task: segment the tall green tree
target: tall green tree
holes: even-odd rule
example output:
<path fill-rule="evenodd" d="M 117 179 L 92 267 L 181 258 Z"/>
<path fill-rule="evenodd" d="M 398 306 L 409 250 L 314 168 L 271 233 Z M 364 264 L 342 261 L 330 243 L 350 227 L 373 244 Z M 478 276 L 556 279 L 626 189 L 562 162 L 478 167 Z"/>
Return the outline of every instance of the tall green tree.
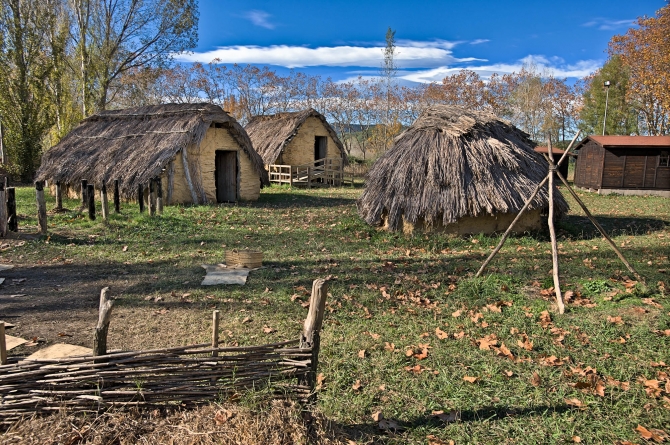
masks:
<path fill-rule="evenodd" d="M 578 127 L 586 134 L 603 135 L 603 123 L 605 122 L 605 135 L 626 135 L 638 133 L 636 112 L 633 104 L 628 101 L 627 97 L 630 81 L 629 71 L 619 56 L 614 55 L 605 63 L 603 67 L 591 76 L 585 79 L 586 87 L 583 97 L 583 107 L 580 113 L 581 123 Z M 609 87 L 603 86 L 606 81 L 611 82 Z M 607 116 L 605 121 L 605 108 L 607 100 Z"/>

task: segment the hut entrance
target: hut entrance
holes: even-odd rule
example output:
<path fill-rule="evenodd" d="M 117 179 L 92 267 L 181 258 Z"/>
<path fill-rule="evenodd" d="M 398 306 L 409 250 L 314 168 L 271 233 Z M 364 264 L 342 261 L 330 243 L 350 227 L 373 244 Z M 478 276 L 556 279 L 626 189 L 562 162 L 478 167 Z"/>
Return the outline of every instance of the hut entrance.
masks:
<path fill-rule="evenodd" d="M 215 171 L 216 193 L 217 203 L 230 202 L 235 202 L 237 199 L 237 151 L 229 151 L 217 150 L 215 153 Z"/>
<path fill-rule="evenodd" d="M 323 136 L 315 136 L 314 151 L 314 161 L 320 160 L 326 158 L 327 154 L 327 137 Z"/>

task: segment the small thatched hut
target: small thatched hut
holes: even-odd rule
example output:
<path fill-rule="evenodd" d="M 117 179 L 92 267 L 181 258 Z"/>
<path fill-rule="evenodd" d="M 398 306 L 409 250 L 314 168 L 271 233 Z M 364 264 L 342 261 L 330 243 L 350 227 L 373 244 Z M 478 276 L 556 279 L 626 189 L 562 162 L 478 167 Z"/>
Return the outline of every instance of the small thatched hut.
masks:
<path fill-rule="evenodd" d="M 436 105 L 424 111 L 412 126 L 397 137 L 393 146 L 376 161 L 369 172 L 365 190 L 358 203 L 359 213 L 368 224 L 383 225 L 386 229 L 410 232 L 416 229 L 425 231 L 438 230 L 456 234 L 489 233 L 506 230 L 536 186 L 545 178 L 547 170 L 546 161 L 533 150 L 534 144 L 526 134 L 491 113 L 467 110 L 456 106 Z M 544 225 L 541 216 L 548 204 L 548 192 L 545 188 L 538 195 L 516 226 L 517 232 L 539 229 Z M 556 189 L 555 204 L 559 215 L 567 211 L 568 205 Z"/>
<path fill-rule="evenodd" d="M 310 175 L 316 171 L 316 180 L 320 172 L 327 170 L 340 171 L 340 178 L 342 168 L 346 163 L 346 157 L 344 148 L 336 133 L 323 115 L 313 109 L 309 109 L 299 112 L 287 112 L 270 115 L 256 116 L 252 118 L 245 128 L 253 144 L 254 149 L 259 153 L 270 172 L 270 180 L 274 182 L 273 177 L 282 178 L 284 174 L 273 175 L 273 173 L 287 173 L 279 167 L 275 168 L 270 166 L 290 167 L 291 181 L 302 178 L 307 167 L 312 168 Z"/>
<path fill-rule="evenodd" d="M 261 157 L 255 152 L 245 131 L 235 120 L 218 106 L 204 103 L 194 104 L 169 104 L 100 112 L 84 120 L 58 143 L 44 154 L 36 179 L 58 182 L 67 187 L 70 196 L 76 195 L 81 179 L 99 188 L 104 182 L 109 189 L 115 180 L 120 180 L 120 193 L 126 198 L 137 197 L 138 186 L 147 184 L 153 178 L 161 177 L 167 204 L 190 203 L 227 202 L 258 199 L 262 185 L 269 185 Z"/>

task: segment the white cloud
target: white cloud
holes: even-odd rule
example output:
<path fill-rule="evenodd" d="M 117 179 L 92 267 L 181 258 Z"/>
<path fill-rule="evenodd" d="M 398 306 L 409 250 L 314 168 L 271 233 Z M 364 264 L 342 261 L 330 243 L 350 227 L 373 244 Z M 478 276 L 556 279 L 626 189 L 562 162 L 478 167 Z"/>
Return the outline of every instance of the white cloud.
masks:
<path fill-rule="evenodd" d="M 269 22 L 270 14 L 264 11 L 260 10 L 250 10 L 241 16 L 251 21 L 254 25 L 265 28 L 270 29 L 274 29 L 275 25 Z"/>
<path fill-rule="evenodd" d="M 602 61 L 590 60 L 579 61 L 573 64 L 565 64 L 561 58 L 555 57 L 549 58 L 539 55 L 530 55 L 521 59 L 514 63 L 500 63 L 484 65 L 474 65 L 454 67 L 446 66 L 442 66 L 431 69 L 411 72 L 402 74 L 398 77 L 408 81 L 423 83 L 440 82 L 443 78 L 456 73 L 463 69 L 467 69 L 478 73 L 481 77 L 486 78 L 490 77 L 494 73 L 503 74 L 519 72 L 525 64 L 533 63 L 540 73 L 547 73 L 559 78 L 582 78 L 592 73 L 602 66 Z"/>
<path fill-rule="evenodd" d="M 489 42 L 491 40 L 487 39 L 477 39 L 470 42 L 468 42 L 472 45 L 476 45 Z"/>
<path fill-rule="evenodd" d="M 587 27 L 595 27 L 599 30 L 615 30 L 623 28 L 629 28 L 635 25 L 635 20 L 631 19 L 619 20 L 614 20 L 606 18 L 598 17 L 587 22 L 582 24 L 582 26 Z"/>
<path fill-rule="evenodd" d="M 255 64 L 263 64 L 281 66 L 289 68 L 316 66 L 336 66 L 379 67 L 383 59 L 382 52 L 383 46 L 354 46 L 344 45 L 340 46 L 311 48 L 304 46 L 274 45 L 265 47 L 246 45 L 220 47 L 210 51 L 195 53 L 187 53 L 176 55 L 176 59 L 183 62 L 197 62 L 208 63 L 217 58 L 222 63 Z M 479 60 L 474 58 L 457 58 L 453 56 L 451 49 L 458 43 L 439 40 L 425 42 L 407 41 L 399 41 L 396 47 L 396 64 L 402 68 L 419 68 L 434 67 L 461 62 L 469 62 Z"/>

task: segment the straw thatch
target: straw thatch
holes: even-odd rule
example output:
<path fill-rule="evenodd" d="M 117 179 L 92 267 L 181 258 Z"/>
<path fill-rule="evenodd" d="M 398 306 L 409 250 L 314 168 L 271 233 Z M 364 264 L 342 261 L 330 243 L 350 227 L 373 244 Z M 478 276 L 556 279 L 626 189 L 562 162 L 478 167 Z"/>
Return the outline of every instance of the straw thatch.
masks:
<path fill-rule="evenodd" d="M 423 112 L 413 125 L 396 139 L 393 147 L 377 160 L 369 172 L 365 190 L 358 203 L 359 213 L 368 224 L 375 225 L 385 224 L 389 230 L 398 230 L 405 224 L 414 225 L 418 223 L 435 226 L 453 224 L 465 217 L 518 213 L 534 189 L 546 177 L 547 165 L 541 155 L 533 151 L 534 144 L 525 133 L 490 113 L 467 110 L 456 106 L 436 105 Z M 543 189 L 532 203 L 530 209 L 542 209 L 548 206 L 548 189 Z M 557 214 L 568 211 L 568 205 L 560 193 L 556 191 Z"/>
<path fill-rule="evenodd" d="M 104 183 L 108 186 L 116 179 L 120 179 L 120 192 L 125 197 L 132 197 L 140 184 L 147 184 L 150 179 L 160 176 L 162 171 L 176 155 L 190 146 L 198 147 L 210 126 L 215 125 L 225 127 L 250 159 L 264 186 L 270 184 L 261 158 L 254 150 L 250 140 L 243 128 L 229 115 L 218 106 L 204 103 L 192 104 L 168 104 L 120 110 L 103 111 L 84 120 L 58 143 L 43 155 L 41 165 L 37 173 L 37 180 L 59 181 L 63 184 L 76 184 L 84 179 L 98 187 Z"/>
<path fill-rule="evenodd" d="M 329 135 L 336 145 L 345 164 L 347 160 L 344 148 L 336 133 L 322 114 L 311 108 L 306 110 L 297 112 L 285 112 L 272 115 L 264 115 L 254 116 L 245 127 L 255 149 L 259 154 L 266 165 L 274 164 L 287 146 L 297 134 L 302 124 L 311 117 L 316 117 L 322 122 Z"/>

